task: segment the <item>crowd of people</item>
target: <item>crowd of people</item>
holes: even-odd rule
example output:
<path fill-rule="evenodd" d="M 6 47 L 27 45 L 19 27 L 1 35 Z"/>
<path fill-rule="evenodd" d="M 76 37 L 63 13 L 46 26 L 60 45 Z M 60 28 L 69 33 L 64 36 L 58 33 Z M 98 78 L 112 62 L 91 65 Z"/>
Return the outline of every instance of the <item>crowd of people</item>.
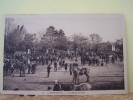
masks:
<path fill-rule="evenodd" d="M 56 72 L 62 68 L 66 69 L 64 70 L 70 72 L 70 75 L 72 75 L 74 71 L 74 69 L 78 69 L 82 68 L 86 65 L 91 66 L 103 66 L 108 64 L 109 63 L 115 63 L 115 61 L 123 61 L 123 55 L 122 53 L 110 52 L 98 52 L 91 51 L 87 52 L 68 52 L 59 52 L 39 54 L 15 54 L 11 56 L 12 55 L 5 55 L 4 58 L 4 69 L 3 67 L 4 76 L 9 75 L 15 76 L 14 75 L 14 73 L 19 73 L 20 75 L 20 77 L 25 76 L 26 76 L 26 74 L 34 74 L 36 71 L 36 67 L 40 65 L 45 66 L 47 66 L 47 77 L 51 76 L 50 75 L 51 67 L 52 64 L 54 67 L 54 71 Z M 27 73 L 26 72 L 27 70 Z"/>

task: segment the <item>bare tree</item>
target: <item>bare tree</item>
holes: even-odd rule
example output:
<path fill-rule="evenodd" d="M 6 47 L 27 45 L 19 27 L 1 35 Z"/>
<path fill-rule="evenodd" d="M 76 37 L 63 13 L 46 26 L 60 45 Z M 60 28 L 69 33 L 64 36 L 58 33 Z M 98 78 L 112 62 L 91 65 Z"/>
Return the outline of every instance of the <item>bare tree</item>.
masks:
<path fill-rule="evenodd" d="M 14 19 L 12 18 L 6 18 L 5 21 L 5 36 L 6 36 L 14 30 L 16 26 L 14 22 Z"/>
<path fill-rule="evenodd" d="M 22 50 L 23 38 L 25 34 L 26 30 L 22 24 L 21 28 L 19 24 L 18 26 L 11 30 L 12 31 L 6 30 L 8 33 L 7 34 L 5 33 L 6 34 L 5 37 L 5 44 L 4 48 L 5 50 L 4 49 L 5 53 L 7 53 L 12 54 L 16 52 L 17 51 L 18 51 Z M 6 25 L 10 25 L 12 24 L 8 24 Z"/>

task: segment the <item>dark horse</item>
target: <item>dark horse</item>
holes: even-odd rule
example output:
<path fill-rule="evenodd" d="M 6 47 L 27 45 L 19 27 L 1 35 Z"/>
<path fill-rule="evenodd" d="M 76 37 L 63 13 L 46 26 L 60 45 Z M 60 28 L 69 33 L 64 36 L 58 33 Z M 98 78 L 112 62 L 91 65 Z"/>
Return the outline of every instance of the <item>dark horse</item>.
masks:
<path fill-rule="evenodd" d="M 79 75 L 85 75 L 87 79 L 86 82 L 89 82 L 89 76 L 90 78 L 89 73 L 90 69 L 84 68 L 80 68 L 82 69 L 74 69 L 73 72 L 73 80 L 74 84 L 79 84 Z"/>

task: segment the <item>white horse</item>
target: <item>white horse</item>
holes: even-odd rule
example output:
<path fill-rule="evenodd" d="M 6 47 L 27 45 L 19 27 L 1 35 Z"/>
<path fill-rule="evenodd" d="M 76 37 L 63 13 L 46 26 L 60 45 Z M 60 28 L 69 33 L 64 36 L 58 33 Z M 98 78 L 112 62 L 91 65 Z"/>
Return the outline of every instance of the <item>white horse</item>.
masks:
<path fill-rule="evenodd" d="M 74 85 L 73 90 L 76 91 L 86 91 L 91 90 L 92 86 L 90 84 L 86 83 L 82 83 L 78 85 Z"/>

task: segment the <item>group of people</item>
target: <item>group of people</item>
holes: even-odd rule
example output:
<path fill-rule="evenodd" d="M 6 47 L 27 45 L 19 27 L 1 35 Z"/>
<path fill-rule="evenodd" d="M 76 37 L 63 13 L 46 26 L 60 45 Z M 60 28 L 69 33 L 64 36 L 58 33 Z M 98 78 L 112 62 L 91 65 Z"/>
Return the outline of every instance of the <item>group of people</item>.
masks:
<path fill-rule="evenodd" d="M 111 62 L 112 63 L 114 64 L 116 60 L 117 62 L 119 58 L 119 61 L 123 61 L 123 55 L 119 53 L 111 52 L 112 53 L 106 52 L 102 53 L 104 52 L 100 52 L 94 53 L 96 52 L 91 52 L 89 53 L 82 53 L 81 56 L 81 64 L 83 65 L 88 64 L 90 66 L 104 66 L 104 63 L 106 65 Z"/>
<path fill-rule="evenodd" d="M 28 74 L 32 73 L 33 75 L 36 71 L 37 64 L 38 65 L 42 65 L 42 66 L 46 65 L 47 67 L 47 74 L 48 78 L 50 75 L 51 65 L 53 64 L 55 72 L 61 69 L 62 68 L 64 68 L 66 72 L 69 68 L 70 75 L 72 75 L 74 69 L 80 68 L 79 67 L 79 63 L 81 67 L 82 66 L 86 66 L 84 65 L 86 64 L 90 66 L 104 66 L 104 64 L 106 65 L 111 62 L 112 63 L 114 64 L 116 60 L 117 61 L 122 61 L 123 59 L 123 55 L 122 53 L 118 53 L 112 52 L 112 54 L 108 52 L 98 52 L 90 51 L 88 52 L 68 52 L 70 53 L 66 52 L 51 53 L 37 54 L 22 54 L 10 56 L 9 55 L 5 55 L 4 60 L 4 75 L 13 74 L 14 74 L 14 71 L 17 70 L 20 72 L 20 76 L 25 76 L 26 74 L 26 69 L 28 72 Z M 68 61 L 72 63 L 70 63 L 66 62 Z"/>
<path fill-rule="evenodd" d="M 35 73 L 37 64 L 34 62 L 30 61 L 30 59 L 27 59 L 29 58 L 23 55 L 21 55 L 21 57 L 12 56 L 6 55 L 6 57 L 4 57 L 4 61 L 3 72 L 4 76 L 8 76 L 9 75 L 14 76 L 15 73 L 18 73 L 20 77 L 25 77 L 26 76 L 26 72 L 27 70 L 27 74 L 34 74 Z"/>
<path fill-rule="evenodd" d="M 76 56 L 70 57 L 69 54 L 63 54 L 63 58 L 62 56 L 60 59 L 56 59 L 53 61 L 54 71 L 56 72 L 62 68 L 64 68 L 65 71 L 69 71 L 71 73 L 69 74 L 73 76 L 73 80 L 74 84 L 78 84 L 79 82 L 79 75 L 85 75 L 87 79 L 88 82 L 89 80 L 89 72 L 87 68 L 85 68 L 83 67 L 87 65 L 92 66 L 103 66 L 109 64 L 107 63 L 111 63 L 114 64 L 116 60 L 117 61 L 123 61 L 121 60 L 122 58 L 116 53 L 111 53 L 113 54 L 105 53 L 86 53 L 86 52 L 83 54 L 76 54 Z M 48 65 L 47 70 L 47 75 L 49 78 L 51 69 L 52 62 Z M 73 55 L 72 53 L 71 55 Z M 58 58 L 60 57 L 56 57 Z M 81 59 L 81 63 L 80 61 Z"/>
<path fill-rule="evenodd" d="M 78 69 L 78 63 L 76 62 L 72 63 L 68 63 L 64 61 L 58 61 L 60 62 L 54 61 L 53 65 L 54 67 L 54 71 L 57 72 L 57 71 L 62 69 L 62 67 L 65 71 L 69 71 L 70 73 L 71 76 L 72 74 L 74 70 L 74 69 Z M 50 75 L 50 72 L 52 68 L 51 65 L 53 64 L 50 63 L 47 67 L 47 77 L 51 76 Z"/>

